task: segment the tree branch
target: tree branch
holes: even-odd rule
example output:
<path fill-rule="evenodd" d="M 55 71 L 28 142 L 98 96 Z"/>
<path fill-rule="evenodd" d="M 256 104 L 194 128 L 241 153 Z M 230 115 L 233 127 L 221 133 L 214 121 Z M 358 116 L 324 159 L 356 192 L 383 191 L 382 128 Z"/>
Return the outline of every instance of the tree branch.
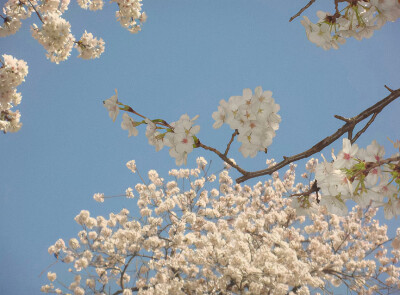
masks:
<path fill-rule="evenodd" d="M 373 118 L 375 119 L 376 115 L 380 113 L 384 107 L 385 107 L 400 96 L 400 89 L 396 90 L 392 90 L 390 94 L 383 99 L 354 117 L 349 119 L 347 123 L 346 123 L 333 134 L 325 138 L 319 142 L 309 149 L 301 153 L 294 155 L 290 157 L 284 157 L 284 160 L 269 168 L 253 172 L 249 172 L 243 173 L 239 170 L 237 170 L 244 175 L 236 179 L 236 182 L 239 183 L 243 182 L 249 179 L 265 175 L 270 175 L 274 172 L 282 168 L 291 163 L 308 157 L 320 151 L 338 139 L 344 134 L 351 130 L 359 123 L 370 116 L 374 114 Z M 373 120 L 368 122 L 366 126 L 355 136 L 356 139 L 365 131 Z"/>
<path fill-rule="evenodd" d="M 293 21 L 293 20 L 299 16 L 314 3 L 317 0 L 310 0 L 307 5 L 306 5 L 301 9 L 296 14 L 290 18 L 289 22 Z"/>
<path fill-rule="evenodd" d="M 236 164 L 231 161 L 228 157 L 220 152 L 216 149 L 205 145 L 200 142 L 200 140 L 199 139 L 196 143 L 197 147 L 201 147 L 206 150 L 208 150 L 215 153 L 216 154 L 223 160 L 231 166 L 235 168 L 237 170 L 243 175 L 247 175 L 249 173 L 243 169 Z"/>
<path fill-rule="evenodd" d="M 240 134 L 239 133 L 237 129 L 235 129 L 235 131 L 232 135 L 231 139 L 227 145 L 227 147 L 224 153 L 224 154 L 226 157 L 228 153 L 231 145 L 236 135 Z"/>

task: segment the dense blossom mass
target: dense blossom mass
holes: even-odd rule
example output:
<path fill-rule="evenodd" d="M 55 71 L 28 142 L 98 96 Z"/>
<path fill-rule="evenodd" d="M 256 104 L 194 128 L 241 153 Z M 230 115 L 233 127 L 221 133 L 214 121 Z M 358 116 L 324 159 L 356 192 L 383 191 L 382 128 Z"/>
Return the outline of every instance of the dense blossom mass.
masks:
<path fill-rule="evenodd" d="M 340 215 L 346 215 L 347 211 L 346 200 L 354 200 L 360 207 L 364 209 L 370 206 L 375 207 L 383 207 L 386 219 L 390 219 L 400 214 L 400 197 L 399 193 L 400 183 L 399 173 L 393 164 L 387 163 L 384 157 L 385 151 L 384 147 L 379 145 L 375 140 L 365 149 L 359 148 L 356 143 L 352 145 L 348 139 L 343 139 L 343 149 L 339 152 L 337 156 L 333 155 L 333 162 L 328 162 L 325 158 L 322 163 L 318 163 L 315 167 L 315 177 L 323 195 L 321 204 L 327 205 L 332 213 Z M 397 164 L 400 160 L 400 152 L 391 157 Z"/>
<path fill-rule="evenodd" d="M 0 69 L 0 131 L 6 132 L 16 132 L 21 128 L 22 124 L 20 121 L 20 114 L 19 110 L 13 111 L 10 109 L 20 104 L 22 98 L 21 93 L 17 92 L 16 87 L 22 83 L 28 73 L 28 67 L 25 61 L 16 59 L 10 55 L 3 54 Z"/>
<path fill-rule="evenodd" d="M 70 0 L 8 0 L 4 5 L 2 18 L 3 22 L 0 27 L 0 37 L 5 37 L 16 33 L 21 27 L 21 21 L 30 17 L 34 14 L 38 17 L 40 24 L 35 24 L 31 27 L 32 35 L 47 51 L 46 55 L 49 60 L 56 63 L 66 60 L 71 54 L 72 48 L 75 47 L 79 53 L 78 58 L 91 59 L 98 58 L 104 51 L 104 41 L 100 38 L 95 38 L 92 34 L 85 31 L 80 40 L 77 41 L 71 32 L 71 25 L 63 16 L 64 12 L 69 8 Z M 118 10 L 116 13 L 117 20 L 121 22 L 121 25 L 132 33 L 140 32 L 142 23 L 146 21 L 147 17 L 146 13 L 141 11 L 141 0 L 123 0 L 119 1 L 115 0 L 118 5 Z M 84 9 L 99 10 L 103 8 L 104 2 L 101 0 L 77 0 L 78 4 Z"/>
<path fill-rule="evenodd" d="M 340 1 L 349 4 L 340 11 L 336 7 L 336 11 L 333 15 L 326 12 L 318 11 L 317 15 L 319 19 L 317 23 L 312 23 L 306 15 L 301 22 L 305 28 L 308 39 L 312 42 L 326 50 L 333 48 L 338 49 L 340 44 L 344 44 L 347 38 L 353 37 L 358 40 L 365 38 L 369 38 L 373 35 L 374 31 L 379 29 L 388 21 L 395 22 L 400 16 L 400 2 L 396 0 L 367 0 L 363 1 Z"/>
<path fill-rule="evenodd" d="M 42 292 L 62 294 L 72 293 L 77 294 L 174 294 L 287 294 L 310 294 L 311 290 L 329 291 L 343 284 L 360 294 L 370 294 L 400 290 L 400 227 L 392 240 L 387 237 L 387 225 L 381 225 L 374 217 L 377 209 L 371 207 L 363 209 L 357 205 L 345 218 L 329 213 L 322 204 L 314 203 L 309 222 L 297 214 L 290 198 L 283 198 L 291 191 L 298 191 L 294 182 L 294 164 L 287 172 L 282 180 L 277 174 L 269 181 L 259 182 L 252 187 L 234 184 L 226 169 L 218 175 L 218 184 L 212 186 L 217 176 L 207 174 L 208 168 L 204 158 L 197 158 L 197 169 L 170 170 L 170 175 L 176 180 L 166 181 L 153 170 L 148 172 L 149 184 L 136 184 L 137 206 L 133 210 L 139 212 L 140 216 L 135 218 L 127 208 L 116 214 L 110 214 L 108 218 L 102 216 L 92 217 L 89 211 L 83 209 L 74 219 L 82 228 L 77 237 L 65 242 L 61 238 L 49 248 L 49 253 L 65 264 L 74 276 L 71 283 L 57 284 L 57 275 L 53 272 L 48 273 L 49 284 L 42 286 Z M 135 161 L 126 164 L 133 173 L 137 171 Z M 94 194 L 95 201 L 104 202 L 104 194 Z M 128 187 L 126 197 L 132 198 L 132 189 Z M 190 185 L 185 189 L 179 185 L 189 181 Z"/>
<path fill-rule="evenodd" d="M 281 118 L 277 113 L 281 107 L 273 100 L 271 91 L 263 91 L 260 86 L 255 89 L 254 95 L 250 89 L 243 89 L 243 96 L 234 96 L 230 97 L 228 102 L 221 100 L 218 107 L 218 111 L 213 113 L 212 116 L 215 121 L 213 128 L 220 128 L 224 122 L 229 125 L 231 129 L 238 130 L 239 135 L 237 139 L 242 143 L 240 150 L 244 157 L 255 157 L 259 151 L 263 151 L 272 144 L 272 140 L 275 136 L 275 131 L 278 129 Z"/>

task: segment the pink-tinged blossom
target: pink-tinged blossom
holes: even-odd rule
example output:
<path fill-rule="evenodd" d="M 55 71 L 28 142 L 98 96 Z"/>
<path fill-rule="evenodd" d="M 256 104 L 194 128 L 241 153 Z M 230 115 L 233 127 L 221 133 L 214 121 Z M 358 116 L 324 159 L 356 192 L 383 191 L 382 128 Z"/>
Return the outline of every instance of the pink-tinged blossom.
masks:
<path fill-rule="evenodd" d="M 358 147 L 357 144 L 351 144 L 350 140 L 344 137 L 343 142 L 343 148 L 339 153 L 337 156 L 336 160 L 334 162 L 334 167 L 337 169 L 345 168 L 349 168 L 353 166 L 356 162 L 355 159 L 358 151 Z"/>
<path fill-rule="evenodd" d="M 215 121 L 213 128 L 220 128 L 224 122 L 229 125 L 231 129 L 238 130 L 239 135 L 236 139 L 243 144 L 239 149 L 245 157 L 255 157 L 259 151 L 264 151 L 271 144 L 275 135 L 275 131 L 278 130 L 281 119 L 277 113 L 280 107 L 275 102 L 270 91 L 263 91 L 259 85 L 253 94 L 251 89 L 244 89 L 242 96 L 234 96 L 230 97 L 228 102 L 221 100 L 218 107 L 218 111 L 213 113 L 212 116 Z"/>
<path fill-rule="evenodd" d="M 184 113 L 177 122 L 170 123 L 173 128 L 173 132 L 167 132 L 165 136 L 165 144 L 170 148 L 169 153 L 171 157 L 175 158 L 177 166 L 178 165 L 186 164 L 187 160 L 187 155 L 192 152 L 195 143 L 194 136 L 200 131 L 200 126 L 193 126 L 194 122 L 198 116 L 190 119 L 188 115 Z"/>

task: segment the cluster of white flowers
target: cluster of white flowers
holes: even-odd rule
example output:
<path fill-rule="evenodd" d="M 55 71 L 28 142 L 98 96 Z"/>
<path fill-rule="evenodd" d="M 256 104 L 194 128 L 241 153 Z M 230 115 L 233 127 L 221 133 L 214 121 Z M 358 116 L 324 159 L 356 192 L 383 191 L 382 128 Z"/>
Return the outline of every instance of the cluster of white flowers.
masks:
<path fill-rule="evenodd" d="M 7 132 L 16 132 L 21 128 L 22 124 L 20 121 L 20 115 L 19 111 L 11 111 L 11 108 L 20 104 L 22 96 L 15 88 L 22 83 L 28 73 L 28 67 L 25 61 L 16 59 L 10 55 L 3 54 L 2 66 L 0 68 L 0 131 Z"/>
<path fill-rule="evenodd" d="M 175 158 L 177 165 L 187 164 L 187 155 L 192 152 L 193 148 L 195 144 L 195 136 L 200 130 L 200 125 L 193 126 L 194 122 L 199 116 L 195 116 L 194 118 L 190 119 L 188 115 L 184 113 L 177 122 L 170 123 L 173 128 L 173 132 L 168 132 L 165 136 L 164 141 L 166 146 L 170 147 L 169 153 L 171 157 Z"/>
<path fill-rule="evenodd" d="M 318 10 L 317 15 L 320 19 L 316 24 L 312 23 L 305 15 L 301 23 L 305 28 L 308 39 L 312 42 L 326 50 L 333 48 L 338 49 L 340 44 L 345 44 L 346 38 L 353 37 L 359 40 L 366 38 L 370 38 L 373 34 L 374 30 L 379 30 L 388 20 L 393 22 L 400 17 L 400 3 L 396 0 L 367 0 L 363 1 L 347 1 L 349 5 L 340 12 L 338 12 L 333 15 Z"/>
<path fill-rule="evenodd" d="M 66 60 L 70 56 L 73 46 L 77 49 L 79 53 L 78 58 L 91 59 L 98 58 L 104 51 L 104 40 L 95 38 L 92 34 L 85 31 L 80 40 L 76 41 L 74 37 L 71 33 L 71 24 L 61 16 L 67 10 L 70 0 L 8 0 L 3 7 L 3 11 L 4 15 L 0 15 L 4 22 L 0 26 L 0 37 L 4 37 L 15 33 L 21 28 L 21 20 L 28 18 L 33 14 L 37 15 L 42 24 L 39 26 L 35 24 L 31 27 L 32 35 L 47 51 L 47 58 L 56 63 Z M 141 11 L 141 0 L 114 0 L 118 5 L 117 18 L 123 27 L 127 28 L 130 32 L 135 33 L 141 30 L 141 24 L 145 22 L 147 18 L 146 13 Z M 84 9 L 97 10 L 102 9 L 104 4 L 103 0 L 78 0 L 78 4 Z"/>
<path fill-rule="evenodd" d="M 370 206 L 375 207 L 383 207 L 385 216 L 388 220 L 400 214 L 400 200 L 399 189 L 395 187 L 396 180 L 399 176 L 396 171 L 391 170 L 387 164 L 380 164 L 384 159 L 385 152 L 384 147 L 379 145 L 375 140 L 365 149 L 358 148 L 357 144 L 353 144 L 347 139 L 343 139 L 343 148 L 336 156 L 332 154 L 333 158 L 333 162 L 327 162 L 325 158 L 323 162 L 317 164 L 315 168 L 315 179 L 322 195 L 321 200 L 321 205 L 326 205 L 329 211 L 339 215 L 343 215 L 347 214 L 347 207 L 345 202 L 349 200 L 353 200 L 363 209 Z M 400 154 L 397 154 L 392 157 L 398 157 Z"/>
<path fill-rule="evenodd" d="M 88 9 L 93 11 L 97 10 L 101 10 L 102 9 L 104 4 L 103 0 L 77 0 L 78 5 L 83 9 L 87 10 Z"/>
<path fill-rule="evenodd" d="M 294 165 L 289 169 L 282 181 L 276 173 L 271 180 L 252 186 L 234 184 L 226 169 L 219 174 L 218 190 L 210 183 L 216 178 L 208 176 L 205 158 L 197 158 L 198 167 L 194 169 L 171 170 L 170 175 L 176 180 L 166 181 L 153 170 L 148 173 L 149 183 L 134 186 L 138 194 L 136 211 L 142 216 L 132 218 L 129 210 L 123 209 L 117 214 L 111 213 L 108 218 L 103 216 L 91 217 L 90 212 L 84 209 L 75 217 L 75 221 L 84 228 L 78 233 L 78 238 L 71 238 L 67 244 L 61 238 L 47 250 L 66 266 L 75 276 L 72 283 L 60 282 L 60 286 L 55 285 L 56 273 L 48 272 L 49 284 L 42 286 L 42 292 L 62 294 L 130 294 L 134 292 L 141 295 L 162 294 L 306 294 L 317 291 L 328 292 L 344 283 L 352 291 L 362 294 L 375 294 L 385 290 L 400 290 L 400 227 L 390 246 L 386 225 L 381 226 L 375 218 L 377 208 L 365 210 L 357 207 L 345 218 L 327 212 L 325 207 L 314 203 L 315 211 L 306 224 L 303 216 L 296 216 L 296 211 L 291 205 L 293 199 L 281 197 L 294 185 Z M 189 181 L 190 185 L 183 187 Z"/>
<path fill-rule="evenodd" d="M 141 24 L 147 20 L 147 15 L 145 12 L 141 12 L 142 0 L 112 0 L 112 2 L 117 2 L 119 9 L 116 13 L 116 19 L 120 22 L 122 27 L 126 28 L 129 32 L 134 33 L 138 33 L 141 29 Z"/>
<path fill-rule="evenodd" d="M 54 12 L 50 12 L 43 16 L 44 24 L 39 28 L 35 23 L 31 28 L 32 32 L 32 36 L 44 47 L 47 52 L 46 56 L 51 61 L 57 63 L 65 60 L 69 57 L 75 41 L 74 37 L 71 33 L 70 27 L 70 23 L 61 17 L 58 13 Z"/>
<path fill-rule="evenodd" d="M 221 100 L 218 107 L 218 111 L 213 113 L 212 116 L 215 121 L 213 127 L 217 129 L 221 127 L 223 123 L 229 124 L 230 128 L 239 132 L 238 141 L 242 143 L 240 150 L 244 157 L 255 157 L 259 151 L 263 151 L 272 144 L 272 141 L 275 136 L 275 131 L 278 130 L 281 118 L 277 113 L 281 107 L 273 100 L 271 91 L 263 91 L 260 86 L 255 89 L 254 95 L 250 89 L 243 89 L 243 96 L 234 96 L 230 97 L 228 102 Z"/>
<path fill-rule="evenodd" d="M 78 58 L 79 57 L 83 59 L 90 59 L 99 58 L 100 56 L 104 51 L 104 42 L 101 38 L 99 39 L 95 38 L 92 34 L 85 31 L 81 38 L 77 43 L 76 41 L 75 47 L 79 52 Z"/>

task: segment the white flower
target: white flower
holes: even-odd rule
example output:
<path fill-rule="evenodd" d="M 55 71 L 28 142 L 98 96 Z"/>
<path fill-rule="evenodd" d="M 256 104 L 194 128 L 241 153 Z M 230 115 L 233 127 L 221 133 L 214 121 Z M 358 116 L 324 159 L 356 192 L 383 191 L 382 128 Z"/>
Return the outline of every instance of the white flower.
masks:
<path fill-rule="evenodd" d="M 149 144 L 155 146 L 156 150 L 156 151 L 160 151 L 164 146 L 164 144 L 163 137 L 161 133 L 157 131 L 157 126 L 150 120 L 146 118 L 145 121 L 147 123 L 146 132 L 145 134 L 148 139 Z"/>
<path fill-rule="evenodd" d="M 136 165 L 135 160 L 132 160 L 126 163 L 127 168 L 133 172 L 134 174 L 136 171 Z"/>
<path fill-rule="evenodd" d="M 75 47 L 79 52 L 79 53 L 78 57 L 84 59 L 90 59 L 99 58 L 100 56 L 104 51 L 104 42 L 101 38 L 99 39 L 95 38 L 92 34 L 85 31 L 81 38 L 78 42 L 75 43 Z"/>
<path fill-rule="evenodd" d="M 56 273 L 50 272 L 48 272 L 47 277 L 51 282 L 55 281 L 56 277 L 57 277 Z"/>
<path fill-rule="evenodd" d="M 98 202 L 104 202 L 104 194 L 102 193 L 96 193 L 93 195 L 93 199 Z"/>
<path fill-rule="evenodd" d="M 176 159 L 176 164 L 179 165 L 186 164 L 187 159 L 187 155 L 192 152 L 195 142 L 193 137 L 199 132 L 201 126 L 193 126 L 194 121 L 196 120 L 198 116 L 190 119 L 188 115 L 184 113 L 177 122 L 173 122 L 171 125 L 173 128 L 173 132 L 168 132 L 165 136 L 165 144 L 170 147 L 170 155 Z"/>
<path fill-rule="evenodd" d="M 119 111 L 118 100 L 118 96 L 117 89 L 115 89 L 115 92 L 116 94 L 103 102 L 104 106 L 106 107 L 109 112 L 110 119 L 111 117 L 114 123 L 118 115 Z"/>
<path fill-rule="evenodd" d="M 126 113 L 124 113 L 122 117 L 123 118 L 123 122 L 121 124 L 122 129 L 127 130 L 128 130 L 129 134 L 128 137 L 133 136 L 131 135 L 136 136 L 138 135 L 138 131 L 136 128 L 134 120 Z"/>
<path fill-rule="evenodd" d="M 337 169 L 345 168 L 349 169 L 350 168 L 356 163 L 355 158 L 358 151 L 358 147 L 356 143 L 352 145 L 349 139 L 345 138 L 343 140 L 343 148 L 339 154 L 338 154 L 336 159 L 334 162 L 334 167 Z"/>

